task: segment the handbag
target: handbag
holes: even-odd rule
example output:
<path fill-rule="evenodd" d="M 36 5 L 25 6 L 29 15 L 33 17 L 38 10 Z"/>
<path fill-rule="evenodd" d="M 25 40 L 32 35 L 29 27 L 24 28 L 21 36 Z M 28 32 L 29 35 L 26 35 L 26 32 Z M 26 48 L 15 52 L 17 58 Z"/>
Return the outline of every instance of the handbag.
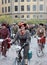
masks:
<path fill-rule="evenodd" d="M 32 57 L 32 51 L 30 49 L 28 52 L 28 59 L 29 61 Z"/>

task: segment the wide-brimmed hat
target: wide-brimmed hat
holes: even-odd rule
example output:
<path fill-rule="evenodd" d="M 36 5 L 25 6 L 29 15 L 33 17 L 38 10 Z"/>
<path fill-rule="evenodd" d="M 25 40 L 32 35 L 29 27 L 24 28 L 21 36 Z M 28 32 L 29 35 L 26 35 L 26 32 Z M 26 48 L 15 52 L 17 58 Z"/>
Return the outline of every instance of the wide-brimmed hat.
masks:
<path fill-rule="evenodd" d="M 19 22 L 18 25 L 20 29 L 23 24 L 25 28 L 27 24 L 23 22 Z"/>

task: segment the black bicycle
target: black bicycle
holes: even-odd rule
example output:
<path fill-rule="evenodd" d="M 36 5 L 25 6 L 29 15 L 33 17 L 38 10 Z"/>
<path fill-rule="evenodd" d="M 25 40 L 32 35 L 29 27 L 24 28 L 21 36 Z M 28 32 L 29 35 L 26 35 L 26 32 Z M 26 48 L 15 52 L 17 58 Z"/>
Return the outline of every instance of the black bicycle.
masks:
<path fill-rule="evenodd" d="M 17 55 L 17 57 L 16 57 L 13 65 L 25 65 L 24 58 L 21 54 L 21 52 L 24 53 L 24 52 L 23 48 L 29 44 L 25 43 L 22 47 L 18 46 L 17 47 L 16 51 Z"/>

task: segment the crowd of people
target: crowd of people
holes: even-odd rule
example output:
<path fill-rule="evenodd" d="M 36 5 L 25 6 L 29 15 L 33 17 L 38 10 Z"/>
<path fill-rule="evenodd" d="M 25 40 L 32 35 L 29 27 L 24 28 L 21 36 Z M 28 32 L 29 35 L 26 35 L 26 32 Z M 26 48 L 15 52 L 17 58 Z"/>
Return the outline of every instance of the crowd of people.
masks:
<path fill-rule="evenodd" d="M 18 24 L 17 23 L 13 23 L 11 26 L 9 24 L 6 23 L 2 23 L 0 27 L 0 39 L 3 39 L 3 41 L 1 45 L 1 52 L 2 52 L 2 55 L 6 57 L 6 53 L 8 49 L 9 49 L 12 44 L 19 44 L 22 47 L 24 43 L 27 43 L 27 46 L 24 47 L 24 59 L 25 59 L 25 65 L 29 65 L 27 64 L 28 63 L 28 55 L 27 55 L 29 50 L 29 44 L 31 40 L 31 36 L 35 35 L 34 36 L 37 36 L 41 38 L 39 41 L 39 38 L 37 40 L 38 41 L 38 46 L 42 46 L 40 47 L 42 51 L 42 47 L 44 48 L 45 45 L 45 42 L 46 42 L 46 30 L 45 30 L 45 25 L 41 23 L 35 26 L 35 24 L 29 25 L 23 22 L 19 22 Z M 12 44 L 9 43 L 11 41 L 11 39 L 13 39 L 13 43 Z M 16 43 L 16 41 L 18 42 Z M 39 42 L 41 42 L 39 43 Z M 40 43 L 41 43 L 41 44 Z"/>

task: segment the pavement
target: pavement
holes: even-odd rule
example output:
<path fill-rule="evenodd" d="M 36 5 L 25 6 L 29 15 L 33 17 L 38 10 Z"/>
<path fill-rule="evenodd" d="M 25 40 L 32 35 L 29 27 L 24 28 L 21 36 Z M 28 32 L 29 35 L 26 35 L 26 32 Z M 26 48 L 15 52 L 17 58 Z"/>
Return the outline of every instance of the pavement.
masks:
<path fill-rule="evenodd" d="M 46 37 L 46 42 L 44 50 L 44 56 L 40 57 L 38 57 L 36 53 L 38 48 L 37 41 L 37 39 L 33 37 L 31 37 L 30 49 L 32 52 L 32 58 L 30 60 L 29 65 L 47 65 L 47 39 Z M 11 47 L 7 52 L 7 57 L 6 58 L 4 57 L 0 54 L 0 65 L 15 65 L 15 59 L 17 55 L 16 54 L 16 49 L 14 45 L 12 46 Z"/>

